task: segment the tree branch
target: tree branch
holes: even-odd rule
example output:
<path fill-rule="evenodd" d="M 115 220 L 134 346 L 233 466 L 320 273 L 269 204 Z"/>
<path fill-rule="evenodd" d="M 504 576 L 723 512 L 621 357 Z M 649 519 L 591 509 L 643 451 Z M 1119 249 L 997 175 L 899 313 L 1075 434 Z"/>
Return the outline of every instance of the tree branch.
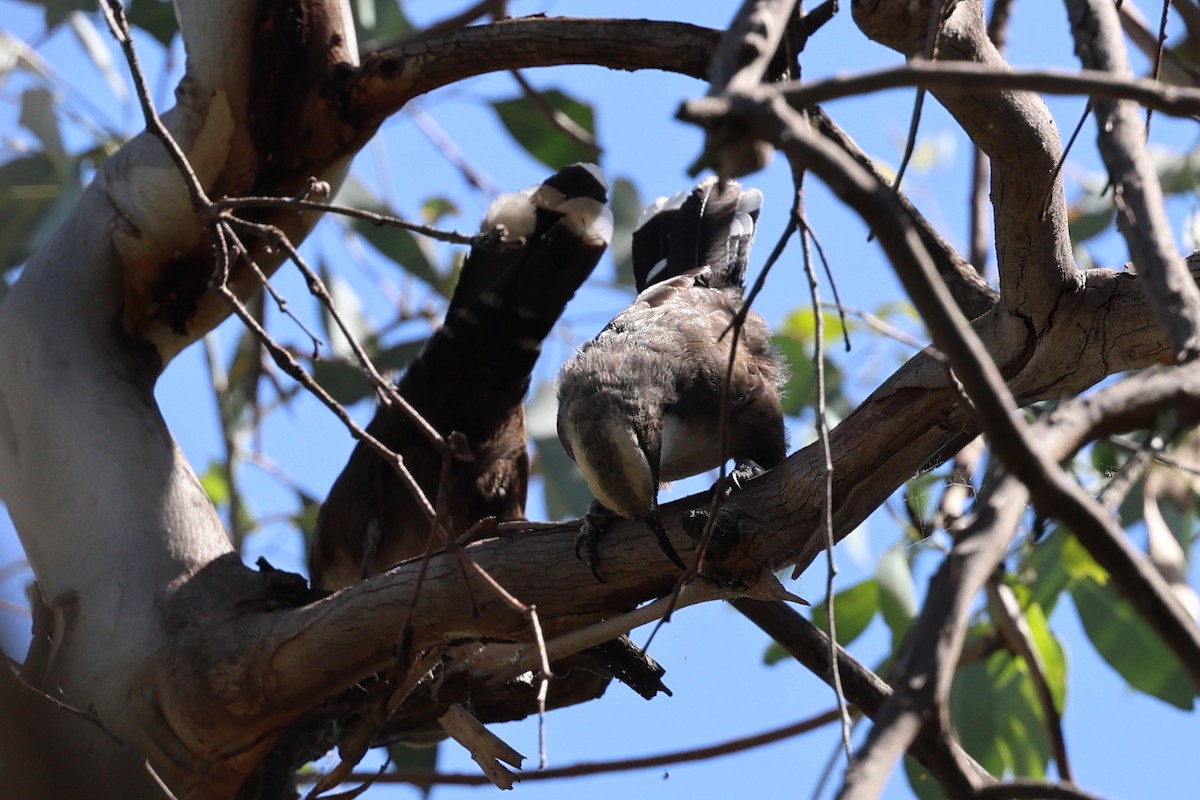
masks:
<path fill-rule="evenodd" d="M 1098 100 L 1093 103 L 1097 121 L 1099 150 L 1115 189 L 1118 225 L 1146 283 L 1151 303 L 1171 339 L 1174 357 L 1180 363 L 1200 357 L 1200 291 L 1182 264 L 1166 216 L 1161 185 L 1145 143 L 1146 132 L 1133 103 Z M 1106 0 L 1067 0 L 1077 52 L 1085 66 L 1124 78 L 1131 76 L 1116 6 Z"/>
<path fill-rule="evenodd" d="M 347 86 L 344 113 L 347 119 L 371 128 L 415 97 L 463 79 L 494 71 L 571 64 L 592 64 L 620 70 L 657 69 L 703 78 L 720 34 L 716 31 L 684 23 L 641 20 L 530 17 L 504 20 L 486 25 L 472 26 L 442 35 L 402 43 L 391 49 L 369 55 Z"/>
<path fill-rule="evenodd" d="M 1046 106 L 1037 96 L 1026 92 L 979 93 L 973 82 L 960 82 L 930 89 L 991 161 L 991 187 L 1002 311 L 989 321 L 1002 332 L 1003 350 L 995 354 L 1000 365 L 1028 356 L 1031 334 L 1047 325 L 1064 290 L 1077 286 L 1079 281 L 1070 244 L 1062 182 L 1055 169 L 1061 150 L 1058 132 Z M 867 36 L 913 59 L 925 54 L 931 0 L 912 3 L 892 3 L 879 0 L 860 0 L 852 5 L 854 19 Z M 948 62 L 974 62 L 997 71 L 1009 68 L 988 36 L 981 0 L 960 0 L 938 31 L 938 58 Z"/>

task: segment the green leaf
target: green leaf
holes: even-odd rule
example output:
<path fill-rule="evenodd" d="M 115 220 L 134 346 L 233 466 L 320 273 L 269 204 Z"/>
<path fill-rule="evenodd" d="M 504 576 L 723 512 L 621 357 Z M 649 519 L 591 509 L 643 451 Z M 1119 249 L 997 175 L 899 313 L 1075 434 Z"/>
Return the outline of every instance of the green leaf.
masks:
<path fill-rule="evenodd" d="M 594 146 L 589 146 L 565 131 L 564 127 L 573 128 L 590 141 L 594 140 L 595 125 L 593 107 L 574 99 L 557 89 L 549 89 L 538 93 L 537 99 L 524 95 L 491 104 L 503 125 L 516 142 L 538 161 L 556 170 L 576 162 L 597 160 L 600 151 Z"/>
<path fill-rule="evenodd" d="M 122 71 L 118 70 L 111 50 L 108 45 L 109 39 L 98 31 L 88 15 L 78 12 L 70 15 L 68 19 L 69 24 L 97 71 L 101 74 L 117 101 L 123 103 L 129 98 L 129 91 Z"/>
<path fill-rule="evenodd" d="M 315 534 L 321 505 L 320 501 L 304 492 L 297 490 L 297 500 L 300 506 L 299 511 L 292 516 L 291 520 L 300 532 L 304 542 L 304 553 L 310 551 Z"/>
<path fill-rule="evenodd" d="M 379 225 L 363 220 L 339 217 L 340 221 L 365 239 L 382 254 L 447 297 L 452 288 L 434 266 L 436 257 L 428 240 L 414 235 L 408 230 L 392 226 Z M 380 199 L 364 184 L 351 175 L 345 181 L 333 200 L 334 204 L 352 207 L 376 213 L 397 216 L 394 210 Z"/>
<path fill-rule="evenodd" d="M 207 469 L 200 477 L 201 484 L 213 505 L 220 508 L 229 502 L 231 494 L 223 466 L 215 461 L 210 461 Z"/>
<path fill-rule="evenodd" d="M 580 470 L 565 452 L 557 436 L 557 399 L 553 383 L 540 383 L 526 407 L 526 426 L 528 439 L 536 444 L 536 456 L 533 465 L 536 471 L 542 476 L 544 484 L 544 495 L 548 516 L 552 519 L 568 519 L 581 516 L 591 503 L 592 494 Z"/>
<path fill-rule="evenodd" d="M 849 645 L 862 634 L 880 608 L 880 593 L 876 582 L 872 578 L 834 594 L 834 616 L 838 643 L 845 647 Z M 822 630 L 828 632 L 828 619 L 826 603 L 822 602 L 812 609 L 812 622 Z"/>
<path fill-rule="evenodd" d="M 1186 672 L 1171 652 L 1141 618 L 1129 603 L 1119 597 L 1112 585 L 1102 585 L 1093 580 L 1079 580 L 1072 587 L 1071 594 L 1085 631 L 1099 655 L 1134 688 L 1184 710 L 1191 710 L 1194 706 L 1194 692 Z"/>
<path fill-rule="evenodd" d="M 421 206 L 420 211 L 423 222 L 427 225 L 434 225 L 447 216 L 457 215 L 461 212 L 459 207 L 450 199 L 440 196 L 436 196 L 425 199 Z"/>
<path fill-rule="evenodd" d="M 538 471 L 543 478 L 545 499 L 548 514 L 551 519 L 569 519 L 581 516 L 588 508 L 593 498 L 591 491 L 577 466 L 566 454 L 557 437 L 536 439 Z"/>
<path fill-rule="evenodd" d="M 935 487 L 942 489 L 946 477 L 945 473 L 927 472 L 913 478 L 905 485 L 904 500 L 912 519 L 921 521 L 921 530 L 911 530 L 911 535 L 917 538 L 924 538 L 932 533 L 932 520 L 938 505 L 938 499 L 934 492 Z"/>
<path fill-rule="evenodd" d="M 57 164 L 64 164 L 67 159 L 56 116 L 56 104 L 53 94 L 44 88 L 38 87 L 22 92 L 19 123 L 37 137 L 42 146 L 44 153 Z"/>
<path fill-rule="evenodd" d="M 161 0 L 132 0 L 126 4 L 126 14 L 130 24 L 142 29 L 151 35 L 165 47 L 169 47 L 179 28 L 172 2 Z"/>
<path fill-rule="evenodd" d="M 619 178 L 613 182 L 611 194 L 611 206 L 613 217 L 613 235 L 609 250 L 615 266 L 616 282 L 621 285 L 634 286 L 633 266 L 631 257 L 632 234 L 636 227 L 643 209 L 643 203 L 635 186 L 629 179 Z"/>
<path fill-rule="evenodd" d="M 968 665 L 957 672 L 952 685 L 950 704 L 951 721 L 965 750 L 995 776 L 1011 775 L 1041 779 L 1050 756 L 1050 748 L 1035 690 L 1026 665 L 1006 651 L 993 654 L 984 661 Z"/>
<path fill-rule="evenodd" d="M 363 311 L 363 306 L 358 294 L 350 284 L 339 276 L 330 272 L 327 266 L 322 262 L 319 268 L 319 275 L 329 293 L 334 308 L 354 339 L 361 345 L 373 338 L 374 332 L 370 323 Z M 325 305 L 321 304 L 321 317 L 326 338 L 334 357 L 349 361 L 354 360 L 354 354 L 349 340 L 336 323 L 331 312 Z"/>
<path fill-rule="evenodd" d="M 65 219 L 81 190 L 74 172 L 69 177 L 61 175 L 60 166 L 41 152 L 11 160 L 0 166 L 0 271 L 21 265 Z"/>
<path fill-rule="evenodd" d="M 905 773 L 910 787 L 919 800 L 944 800 L 946 796 L 937 780 L 918 762 L 910 756 L 905 755 L 904 760 Z"/>
<path fill-rule="evenodd" d="M 414 32 L 414 27 L 404 12 L 398 0 L 354 0 L 352 6 L 360 52 L 366 53 L 378 49 L 410 35 Z"/>
<path fill-rule="evenodd" d="M 1061 645 L 1050 628 L 1046 615 L 1041 607 L 1035 604 L 1024 606 L 1024 614 L 1031 633 L 1031 643 L 1050 691 L 1056 709 L 1061 716 L 1065 708 L 1067 685 L 1067 667 L 1065 654 Z"/>
<path fill-rule="evenodd" d="M 1070 236 L 1073 243 L 1077 245 L 1112 228 L 1114 223 L 1115 209 L 1111 200 L 1107 196 L 1088 193 L 1083 195 L 1068 206 L 1068 219 Z"/>
<path fill-rule="evenodd" d="M 390 759 L 390 770 L 402 772 L 435 772 L 440 748 L 440 741 L 430 746 L 411 746 L 401 742 L 395 742 L 387 746 Z M 432 783 L 413 783 L 422 790 L 422 797 L 428 797 L 432 787 Z"/>
<path fill-rule="evenodd" d="M 90 0 L 40 0 L 37 4 L 43 6 L 45 15 L 45 27 L 47 31 L 60 23 L 71 14 L 77 11 L 96 11 L 96 4 Z"/>
<path fill-rule="evenodd" d="M 915 587 L 910 566 L 901 547 L 897 545 L 887 550 L 882 556 L 876 568 L 876 581 L 879 598 L 879 607 L 887 624 L 893 633 L 892 652 L 898 650 L 918 610 Z"/>
<path fill-rule="evenodd" d="M 817 378 L 813 365 L 813 360 L 816 326 L 816 318 L 811 309 L 803 308 L 790 314 L 773 338 L 773 343 L 780 352 L 789 368 L 789 380 L 784 390 L 782 399 L 785 413 L 793 417 L 807 409 L 815 407 L 817 392 Z M 840 368 L 828 356 L 824 359 L 826 407 L 832 425 L 853 411 L 853 406 L 842 392 L 843 378 Z M 839 342 L 844 330 L 838 315 L 828 312 L 822 312 L 825 345 Z"/>
<path fill-rule="evenodd" d="M 373 394 L 374 387 L 357 362 L 345 360 L 334 360 L 320 359 L 312 364 L 312 376 L 341 405 L 351 405 Z M 402 369 L 413 359 L 424 345 L 425 338 L 400 343 L 376 352 L 374 342 L 362 342 L 365 350 L 378 370 L 382 372 Z"/>

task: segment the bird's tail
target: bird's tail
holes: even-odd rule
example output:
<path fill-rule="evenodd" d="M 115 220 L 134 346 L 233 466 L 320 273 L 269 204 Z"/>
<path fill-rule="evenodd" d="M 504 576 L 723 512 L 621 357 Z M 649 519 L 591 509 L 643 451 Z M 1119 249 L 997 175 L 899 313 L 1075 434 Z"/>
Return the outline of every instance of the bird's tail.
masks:
<path fill-rule="evenodd" d="M 742 189 L 737 182 L 728 181 L 721 185 L 715 177 L 702 180 L 689 194 L 682 192 L 670 198 L 660 198 L 645 210 L 638 227 L 633 234 L 632 255 L 636 286 L 639 292 L 653 284 L 705 266 L 711 270 L 713 284 L 717 286 L 743 286 L 750 248 L 762 202 L 762 194 L 756 189 Z"/>

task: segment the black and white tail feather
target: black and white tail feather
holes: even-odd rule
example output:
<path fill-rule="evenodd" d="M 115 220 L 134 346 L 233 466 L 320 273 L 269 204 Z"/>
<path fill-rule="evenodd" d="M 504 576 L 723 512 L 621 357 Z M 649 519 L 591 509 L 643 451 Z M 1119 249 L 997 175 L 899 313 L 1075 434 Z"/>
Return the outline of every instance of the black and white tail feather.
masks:
<path fill-rule="evenodd" d="M 730 286 L 742 287 L 763 198 L 758 189 L 741 189 L 734 182 L 722 187 L 714 177 L 700 182 L 691 192 L 681 192 L 670 198 L 660 198 L 645 209 L 632 238 L 632 258 L 636 288 L 640 292 L 652 285 L 706 266 L 711 270 L 710 284 L 715 288 Z"/>

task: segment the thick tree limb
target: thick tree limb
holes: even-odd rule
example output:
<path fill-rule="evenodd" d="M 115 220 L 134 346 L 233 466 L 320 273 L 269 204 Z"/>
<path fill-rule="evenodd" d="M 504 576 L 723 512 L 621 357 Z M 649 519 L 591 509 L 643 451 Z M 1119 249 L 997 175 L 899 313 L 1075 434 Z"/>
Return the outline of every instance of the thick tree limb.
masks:
<path fill-rule="evenodd" d="M 457 81 L 492 71 L 571 64 L 592 64 L 620 70 L 659 69 L 703 78 L 719 37 L 719 32 L 684 23 L 643 20 L 545 18 L 508 19 L 492 24 L 468 27 L 440 36 L 411 41 L 369 56 L 347 85 L 344 114 L 368 132 L 414 97 Z"/>
<path fill-rule="evenodd" d="M 1175 360 L 1185 362 L 1200 356 L 1200 292 L 1181 262 L 1166 214 L 1161 186 L 1145 142 L 1146 130 L 1135 106 L 1128 101 L 1097 101 L 1092 104 L 1097 121 L 1099 150 L 1115 188 L 1118 226 L 1145 281 L 1151 303 L 1171 339 Z M 1085 66 L 1124 78 L 1131 76 L 1116 6 L 1106 0 L 1067 0 L 1077 52 Z"/>
<path fill-rule="evenodd" d="M 1045 105 L 1037 96 L 1027 92 L 978 93 L 972 83 L 930 89 L 992 163 L 991 187 L 1002 309 L 991 321 L 1002 333 L 996 359 L 1003 366 L 1027 356 L 1031 337 L 1048 325 L 1061 293 L 1078 288 L 1081 278 L 1076 269 L 1069 240 L 1063 186 L 1055 168 L 1061 153 L 1058 132 Z M 853 18 L 869 37 L 914 59 L 925 54 L 930 2 L 895 3 L 878 0 L 853 0 Z M 988 37 L 981 0 L 959 0 L 938 33 L 938 60 L 975 62 L 1000 71 L 1009 67 Z"/>

